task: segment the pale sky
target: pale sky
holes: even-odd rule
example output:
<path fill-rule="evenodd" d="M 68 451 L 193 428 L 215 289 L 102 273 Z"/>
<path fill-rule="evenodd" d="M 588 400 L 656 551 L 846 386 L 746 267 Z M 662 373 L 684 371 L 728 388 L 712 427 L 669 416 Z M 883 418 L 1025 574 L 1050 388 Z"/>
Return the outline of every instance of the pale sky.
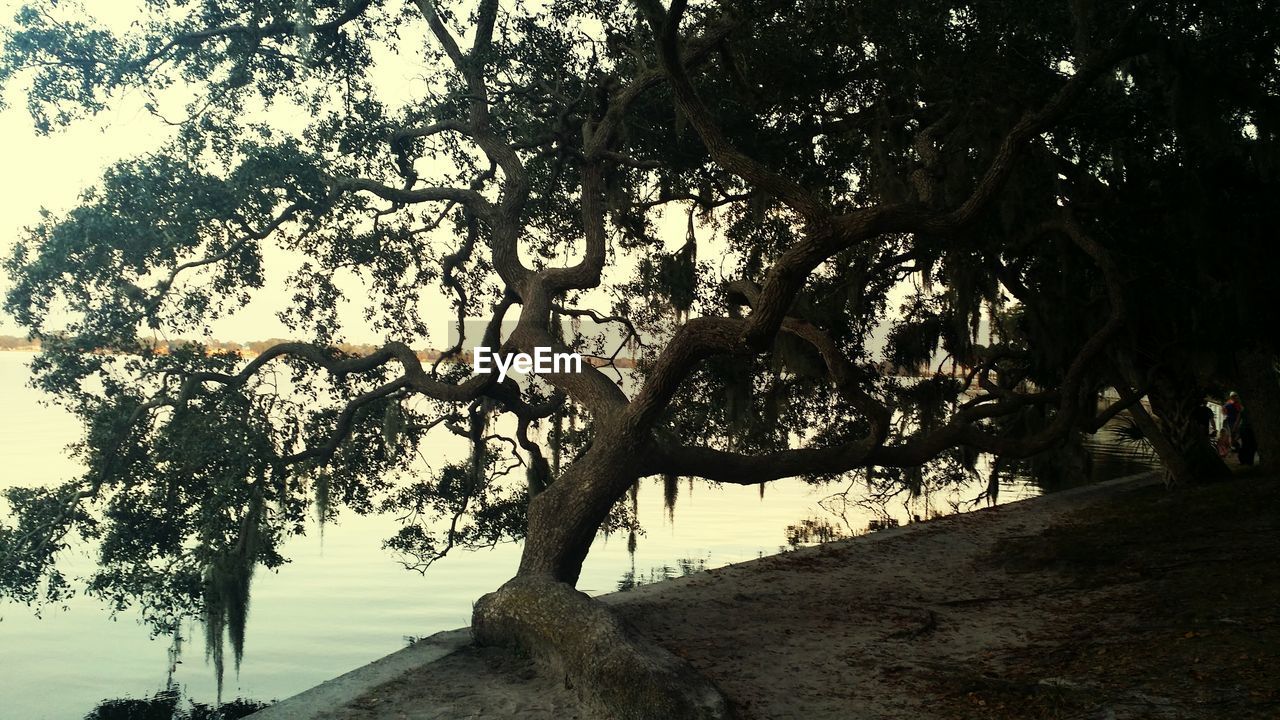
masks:
<path fill-rule="evenodd" d="M 73 207 L 80 192 L 98 181 L 104 169 L 116 161 L 144 154 L 165 142 L 175 131 L 143 108 L 146 98 L 138 91 L 112 100 L 110 110 L 43 137 L 36 134 L 25 106 L 23 82 L 17 81 L 4 92 L 8 108 L 0 111 L 0 132 L 9 171 L 0 176 L 0 255 L 8 256 L 24 227 L 37 223 L 41 207 L 59 214 Z M 214 334 L 218 339 L 242 341 L 288 335 L 274 314 L 287 300 L 284 282 L 299 260 L 279 251 L 272 252 L 269 240 L 265 250 L 268 286 L 256 294 L 253 302 L 234 316 L 214 324 Z M 420 76 L 411 59 L 385 57 L 377 79 L 381 89 L 412 95 L 421 88 Z M 138 14 L 134 2 L 93 3 L 91 14 L 114 29 L 125 29 Z M 359 342 L 376 340 L 372 335 L 362 336 L 360 309 L 350 305 L 342 315 L 351 331 L 348 339 Z M 441 332 L 448 316 L 446 302 L 433 287 L 424 299 L 432 316 L 439 315 Z M 21 1 L 0 0 L 0 23 L 9 24 Z M 25 331 L 0 311 L 0 334 L 25 335 Z M 305 124 L 306 117 L 280 117 L 280 113 L 272 113 L 271 121 L 300 128 Z M 181 117 L 181 101 L 160 107 L 169 117 Z M 0 294 L 11 286 L 9 278 L 0 272 Z M 355 298 L 363 295 L 354 288 L 349 288 Z"/>
<path fill-rule="evenodd" d="M 9 92 L 6 98 L 10 107 L 0 112 L 0 137 L 3 141 L 6 170 L 0 176 L 0 253 L 9 254 L 23 227 L 37 223 L 41 206 L 59 213 L 72 207 L 79 193 L 96 181 L 105 167 L 117 160 L 141 153 L 154 146 L 168 129 L 141 109 L 141 103 L 127 102 L 95 119 L 77 124 L 62 132 L 43 137 L 36 134 L 19 93 Z M 10 317 L 3 315 L 0 334 L 23 334 Z M 7 276 L 0 275 L 0 291 L 8 290 L 9 282 Z M 6 9 L 5 16 L 13 14 Z"/>

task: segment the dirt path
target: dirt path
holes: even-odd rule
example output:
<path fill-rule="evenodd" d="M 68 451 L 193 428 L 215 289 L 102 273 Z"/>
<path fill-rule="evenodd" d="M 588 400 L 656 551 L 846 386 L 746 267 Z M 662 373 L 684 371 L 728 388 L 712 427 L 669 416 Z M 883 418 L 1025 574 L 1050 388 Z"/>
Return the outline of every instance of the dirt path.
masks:
<path fill-rule="evenodd" d="M 639 631 L 686 658 L 718 683 L 744 720 L 879 718 L 1280 718 L 1280 608 L 1280 481 L 1246 478 L 1211 487 L 1170 493 L 1148 481 L 1094 487 L 924 523 L 731 566 L 606 597 Z M 582 718 L 566 688 L 536 674 L 528 664 L 490 651 L 467 650 L 399 680 L 330 715 L 334 718 Z"/>

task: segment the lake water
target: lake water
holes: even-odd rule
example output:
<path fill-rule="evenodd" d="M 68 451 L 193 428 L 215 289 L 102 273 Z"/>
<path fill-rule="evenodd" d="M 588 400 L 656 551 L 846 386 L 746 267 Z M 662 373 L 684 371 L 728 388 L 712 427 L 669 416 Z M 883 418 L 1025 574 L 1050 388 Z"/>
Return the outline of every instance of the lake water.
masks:
<path fill-rule="evenodd" d="M 222 698 L 282 699 L 403 647 L 409 638 L 467 625 L 473 600 L 509 579 L 518 564 L 518 545 L 450 556 L 422 575 L 404 570 L 379 544 L 395 529 L 393 518 L 347 515 L 334 525 L 289 542 L 284 553 L 293 560 L 275 573 L 261 570 L 254 576 L 244 660 L 238 675 L 229 669 Z M 212 666 L 205 661 L 201 629 L 191 626 L 177 664 L 171 664 L 171 639 L 153 638 L 133 613 L 111 617 L 105 606 L 89 598 L 74 598 L 64 607 L 44 607 L 38 618 L 29 607 L 0 600 L 0 718 L 79 720 L 104 698 L 151 696 L 171 681 L 196 702 L 213 703 L 216 685 Z M 673 520 L 664 506 L 662 483 L 652 479 L 640 487 L 639 520 L 645 531 L 632 558 L 624 535 L 598 539 L 585 565 L 579 587 L 590 594 L 611 593 L 630 570 L 640 577 L 659 576 L 686 560 L 711 569 L 777 552 L 787 545 L 787 527 L 810 517 L 839 521 L 819 503 L 841 488 L 810 486 L 798 481 L 770 483 L 762 496 L 758 488 L 681 483 Z M 41 405 L 41 395 L 25 386 L 30 353 L 0 352 L 0 468 L 0 486 L 50 484 L 76 476 L 80 469 L 66 457 L 65 446 L 79 437 L 78 423 L 59 409 Z M 951 511 L 952 503 L 976 497 L 986 483 L 977 480 L 973 485 L 930 494 L 905 503 L 896 501 L 886 509 L 902 521 Z M 1149 467 L 1152 462 L 1125 449 L 1103 444 L 1094 446 L 1094 479 L 1120 476 Z M 1014 477 L 1001 488 L 1001 503 L 1040 493 L 1032 482 Z M 864 529 L 874 514 L 856 507 L 847 515 L 851 527 Z M 83 551 L 67 558 L 66 568 L 89 568 L 92 559 Z"/>

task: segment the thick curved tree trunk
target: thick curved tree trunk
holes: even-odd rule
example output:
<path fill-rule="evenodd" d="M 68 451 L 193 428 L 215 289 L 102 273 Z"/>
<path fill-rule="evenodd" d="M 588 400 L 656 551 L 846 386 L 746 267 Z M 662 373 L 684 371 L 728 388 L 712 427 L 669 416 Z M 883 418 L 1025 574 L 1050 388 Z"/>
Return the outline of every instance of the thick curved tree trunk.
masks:
<path fill-rule="evenodd" d="M 637 478 L 635 450 L 619 438 L 597 437 L 591 449 L 530 503 L 529 530 L 518 574 L 495 592 L 480 598 L 472 613 L 472 633 L 479 644 L 518 647 L 576 690 L 580 698 L 604 717 L 626 720 L 717 720 L 733 717 L 720 690 L 685 661 L 640 636 L 605 605 L 573 588 L 595 534 L 614 503 Z"/>
<path fill-rule="evenodd" d="M 1126 411 L 1152 446 L 1165 469 L 1167 482 L 1172 485 L 1190 485 L 1230 477 L 1230 470 L 1218 455 L 1204 428 L 1196 423 L 1196 409 L 1204 399 L 1197 389 L 1197 378 L 1187 370 L 1163 366 L 1159 367 L 1133 366 L 1127 359 L 1120 363 L 1117 388 L 1137 388 L 1145 385 L 1149 408 L 1142 403 L 1135 404 Z"/>
<path fill-rule="evenodd" d="M 1158 442 L 1145 426 L 1143 431 L 1152 442 L 1158 454 L 1177 483 L 1184 484 L 1202 483 L 1229 477 L 1230 471 L 1214 449 L 1202 427 L 1195 422 L 1195 410 L 1203 400 L 1196 389 L 1194 381 L 1188 377 L 1169 378 L 1165 376 L 1153 386 L 1149 395 L 1152 411 L 1160 421 L 1154 432 L 1163 438 L 1163 442 Z"/>
<path fill-rule="evenodd" d="M 603 716 L 620 720 L 719 720 L 732 717 L 725 700 L 717 688 L 688 663 L 635 633 L 625 622 L 602 603 L 561 582 L 542 576 L 518 575 L 495 592 L 481 598 L 473 611 L 472 632 L 479 644 L 514 646 L 527 652 L 578 692 L 579 697 Z"/>
<path fill-rule="evenodd" d="M 1196 476 L 1190 464 L 1180 451 L 1179 452 L 1162 427 L 1141 404 L 1136 404 L 1128 412 L 1144 436 L 1151 444 L 1165 469 L 1167 485 L 1180 485 L 1196 483 Z"/>

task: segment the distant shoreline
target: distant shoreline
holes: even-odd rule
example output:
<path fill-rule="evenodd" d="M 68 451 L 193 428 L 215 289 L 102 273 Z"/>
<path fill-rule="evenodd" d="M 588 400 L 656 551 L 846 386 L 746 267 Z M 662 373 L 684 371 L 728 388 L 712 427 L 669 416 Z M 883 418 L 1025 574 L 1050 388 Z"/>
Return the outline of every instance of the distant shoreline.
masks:
<path fill-rule="evenodd" d="M 637 366 L 634 358 L 619 357 L 612 360 L 590 355 L 582 355 L 586 363 L 597 367 L 612 366 L 623 369 L 631 369 Z M 211 350 L 221 350 L 238 353 L 243 359 L 251 359 L 257 357 L 261 351 L 246 347 L 231 348 L 208 345 Z M 435 362 L 441 357 L 443 351 L 432 349 L 415 351 L 415 355 L 422 361 Z M 18 347 L 0 347 L 0 352 L 9 352 L 34 354 L 40 352 L 41 348 L 38 344 Z M 348 346 L 339 346 L 339 350 L 361 354 L 366 354 L 375 351 L 378 346 L 368 345 Z M 471 353 L 466 350 L 447 360 L 448 362 L 471 364 Z M 170 345 L 157 346 L 158 352 L 166 355 L 169 351 Z"/>
<path fill-rule="evenodd" d="M 167 354 L 171 345 L 202 344 L 210 351 L 236 352 L 244 359 L 254 359 L 265 349 L 290 340 L 275 338 L 269 340 L 244 343 L 234 343 L 222 341 L 212 341 L 205 343 L 179 341 L 157 345 L 156 350 L 162 354 Z M 639 364 L 636 358 L 624 357 L 610 358 L 582 353 L 584 362 L 598 368 L 609 367 L 620 369 L 635 369 Z M 935 374 L 930 368 L 924 367 L 914 370 L 897 368 L 886 362 L 882 362 L 879 369 L 883 373 L 900 377 L 929 377 Z M 0 336 L 0 352 L 19 352 L 35 354 L 42 348 L 38 345 L 5 346 L 5 340 L 17 340 L 11 336 Z M 337 350 L 356 355 L 370 354 L 380 347 L 372 344 L 343 344 L 336 345 Z M 440 349 L 415 350 L 416 357 L 421 361 L 436 362 L 443 353 Z M 471 351 L 463 351 L 446 362 L 472 364 Z M 968 368 L 957 368 L 966 372 Z"/>

